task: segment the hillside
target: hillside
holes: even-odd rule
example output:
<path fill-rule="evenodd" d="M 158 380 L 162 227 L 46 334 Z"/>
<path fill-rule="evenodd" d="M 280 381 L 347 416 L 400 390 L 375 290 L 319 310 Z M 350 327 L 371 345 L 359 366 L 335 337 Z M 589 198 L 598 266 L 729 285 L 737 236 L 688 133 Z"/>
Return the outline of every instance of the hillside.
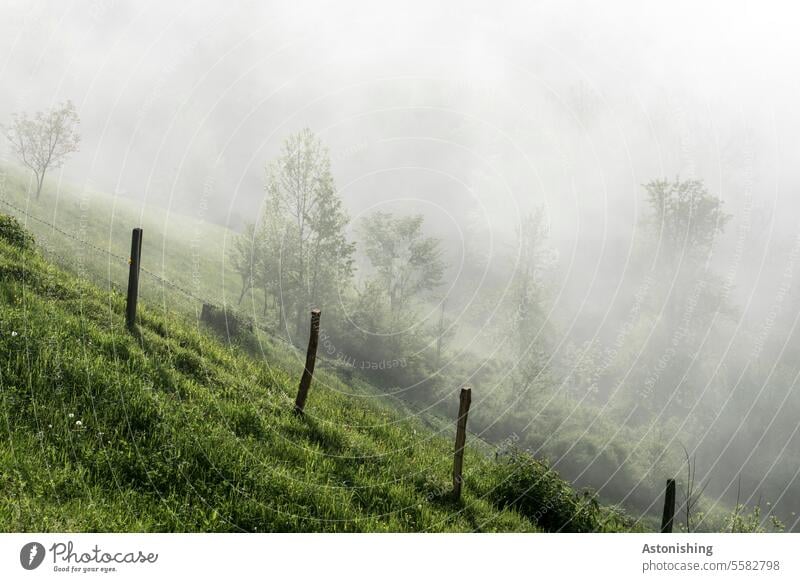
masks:
<path fill-rule="evenodd" d="M 161 210 L 162 201 L 142 205 L 127 199 L 92 190 L 78 189 L 68 184 L 45 190 L 37 202 L 27 196 L 27 176 L 12 166 L 0 166 L 0 212 L 15 215 L 36 238 L 38 246 L 49 258 L 105 288 L 123 288 L 127 278 L 127 259 L 130 249 L 130 231 L 133 226 L 143 227 L 145 234 L 143 253 L 144 272 L 140 284 L 142 298 L 167 310 L 195 314 L 196 303 L 186 293 L 219 303 L 226 299 L 238 299 L 240 280 L 223 259 L 231 243 L 232 231 L 197 217 L 189 217 Z M 164 279 L 175 286 L 165 286 Z"/>
<path fill-rule="evenodd" d="M 210 222 L 211 217 L 199 212 L 192 218 L 165 211 L 154 200 L 143 204 L 101 192 L 81 190 L 67 183 L 51 184 L 37 201 L 27 195 L 27 177 L 14 166 L 1 166 L 0 211 L 15 215 L 34 235 L 44 257 L 102 289 L 125 293 L 131 226 L 144 228 L 143 273 L 140 282 L 140 296 L 154 313 L 173 318 L 190 327 L 196 327 L 203 302 L 215 303 L 256 322 L 254 333 L 246 338 L 222 334 L 221 342 L 240 346 L 247 352 L 299 377 L 305 352 L 287 342 L 286 330 L 274 330 L 275 314 L 263 315 L 261 294 L 250 295 L 238 306 L 242 280 L 230 266 L 230 250 L 235 232 Z M 626 427 L 589 406 L 562 397 L 541 399 L 536 405 L 508 406 L 517 397 L 509 392 L 501 394 L 492 388 L 493 397 L 472 408 L 470 427 L 492 443 L 501 444 L 514 437 L 516 445 L 553 460 L 558 471 L 577 487 L 593 487 L 605 504 L 623 504 L 629 513 L 652 523 L 660 518 L 664 478 L 677 474 L 682 460 L 654 454 L 661 441 L 656 431 Z M 458 362 L 481 356 L 479 350 L 463 358 L 451 357 L 454 364 L 442 386 L 397 390 L 398 386 L 418 385 L 419 376 L 402 382 L 382 372 L 374 373 L 322 358 L 317 370 L 328 370 L 347 386 L 345 392 L 386 403 L 401 418 L 412 417 L 438 434 L 449 435 L 455 410 L 448 404 L 457 404 Z M 497 386 L 497 377 L 472 377 L 474 370 L 463 367 L 461 376 L 480 389 Z M 494 362 L 488 362 L 481 373 L 500 368 Z M 360 357 L 373 360 L 372 347 Z M 403 401 L 388 395 L 398 393 Z"/>
<path fill-rule="evenodd" d="M 49 263 L 14 219 L 4 216 L 0 228 L 0 377 L 2 416 L 0 427 L 0 530 L 10 531 L 510 531 L 623 529 L 624 519 L 613 510 L 599 507 L 592 496 L 580 496 L 542 464 L 516 452 L 495 462 L 493 451 L 471 440 L 468 444 L 465 494 L 459 503 L 449 498 L 452 441 L 371 398 L 361 398 L 341 382 L 324 373 L 317 376 L 305 419 L 291 414 L 297 371 L 252 358 L 240 347 L 223 345 L 210 333 L 187 324 L 183 318 L 143 302 L 138 337 L 124 328 L 124 297 L 115 290 L 105 291 Z"/>

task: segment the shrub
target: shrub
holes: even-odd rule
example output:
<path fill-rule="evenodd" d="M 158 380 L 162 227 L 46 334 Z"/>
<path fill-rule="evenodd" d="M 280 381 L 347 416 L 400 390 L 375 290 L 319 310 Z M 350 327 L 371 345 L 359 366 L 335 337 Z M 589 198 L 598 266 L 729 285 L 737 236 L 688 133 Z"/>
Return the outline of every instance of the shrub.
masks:
<path fill-rule="evenodd" d="M 498 480 L 492 492 L 495 503 L 504 508 L 512 507 L 548 532 L 590 532 L 602 529 L 600 509 L 596 496 L 588 491 L 578 493 L 551 468 L 545 462 L 539 461 L 525 452 L 515 450 L 498 462 L 497 476 Z"/>
<path fill-rule="evenodd" d="M 27 250 L 33 248 L 34 239 L 23 227 L 16 218 L 4 214 L 0 214 L 0 238 L 6 241 L 10 244 L 20 249 Z"/>

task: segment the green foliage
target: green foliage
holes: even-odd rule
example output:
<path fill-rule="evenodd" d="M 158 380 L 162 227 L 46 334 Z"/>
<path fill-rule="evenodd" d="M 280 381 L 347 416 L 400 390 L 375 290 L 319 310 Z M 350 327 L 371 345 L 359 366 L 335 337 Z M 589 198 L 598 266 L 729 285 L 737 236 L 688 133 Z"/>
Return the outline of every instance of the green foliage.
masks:
<path fill-rule="evenodd" d="M 739 504 L 726 516 L 723 524 L 722 531 L 737 533 L 762 533 L 770 531 L 775 532 L 781 532 L 785 531 L 785 525 L 774 515 L 770 511 L 763 517 L 760 503 L 749 509 L 745 505 Z"/>
<path fill-rule="evenodd" d="M 548 532 L 588 532 L 629 530 L 633 524 L 614 508 L 602 508 L 595 495 L 589 491 L 577 492 L 567 483 L 546 463 L 535 459 L 526 453 L 518 450 L 512 450 L 509 455 L 500 461 L 497 473 L 497 482 L 490 496 L 501 506 L 514 508 Z"/>
<path fill-rule="evenodd" d="M 393 315 L 407 306 L 409 302 L 423 292 L 432 290 L 440 285 L 445 266 L 441 257 L 440 240 L 424 236 L 422 231 L 423 215 L 400 217 L 379 211 L 363 219 L 361 225 L 361 231 L 364 243 L 364 253 L 368 258 L 388 298 L 390 311 Z"/>
<path fill-rule="evenodd" d="M 338 292 L 349 284 L 352 272 L 354 246 L 346 239 L 345 232 L 349 219 L 336 190 L 331 171 L 328 151 L 308 128 L 286 139 L 281 155 L 266 167 L 266 195 L 264 207 L 259 222 L 248 225 L 233 247 L 232 261 L 242 280 L 241 299 L 248 289 L 259 287 L 263 292 L 265 314 L 270 301 L 278 308 L 278 327 L 294 318 L 296 333 L 302 334 L 309 308 L 321 305 L 334 306 L 338 304 Z M 334 310 L 328 309 L 328 318 Z"/>
<path fill-rule="evenodd" d="M 114 420 L 125 432 L 126 447 L 115 441 L 111 452 L 90 451 L 85 457 L 107 455 L 114 468 L 97 481 L 73 455 L 66 441 L 41 456 L 48 468 L 42 468 L 33 429 L 16 429 L 16 416 L 0 417 L 0 430 L 15 426 L 0 453 L 4 467 L 13 467 L 0 478 L 7 486 L 19 470 L 26 485 L 36 480 L 45 496 L 18 496 L 13 487 L 3 489 L 9 503 L 0 508 L 0 527 L 96 528 L 253 530 L 268 527 L 314 530 L 307 517 L 281 521 L 251 495 L 276 489 L 274 508 L 290 502 L 283 485 L 265 477 L 231 502 L 238 480 L 213 484 L 215 470 L 201 453 L 220 444 L 210 436 L 223 427 L 225 436 L 247 447 L 229 446 L 233 457 L 254 457 L 287 473 L 290 485 L 317 499 L 297 468 L 309 462 L 308 446 L 339 453 L 384 455 L 400 442 L 405 454 L 387 455 L 369 478 L 359 477 L 372 507 L 400 508 L 397 499 L 410 497 L 423 507 L 412 515 L 421 529 L 537 529 L 537 525 L 514 510 L 497 512 L 500 505 L 491 495 L 497 469 L 478 455 L 462 507 L 447 505 L 448 469 L 453 442 L 432 437 L 420 426 L 409 425 L 378 405 L 358 406 L 340 394 L 364 394 L 373 404 L 380 392 L 366 385 L 352 367 L 321 360 L 311 402 L 322 423 L 313 428 L 295 425 L 279 411 L 293 397 L 301 365 L 298 355 L 275 337 L 257 332 L 257 338 L 241 342 L 259 352 L 261 364 L 254 363 L 236 347 L 226 349 L 210 337 L 194 332 L 199 304 L 145 276 L 142 282 L 144 345 L 133 340 L 121 330 L 122 296 L 112 291 L 101 293 L 28 253 L 15 252 L 12 243 L 0 248 L 0 386 L 9 400 L 0 400 L 2 414 L 6 405 L 22 406 L 35 393 L 37 406 L 19 409 L 28 422 L 42 411 L 55 418 L 65 416 L 40 398 L 87 385 L 87 378 L 99 379 L 126 398 L 112 404 L 128 415 Z M 662 494 L 664 475 L 677 474 L 663 448 L 667 439 L 652 427 L 618 427 L 614 414 L 597 418 L 597 410 L 562 395 L 543 394 L 549 404 L 533 413 L 521 398 L 549 389 L 547 377 L 540 386 L 501 384 L 511 396 L 499 408 L 479 407 L 470 416 L 471 427 L 500 442 L 511 432 L 521 435 L 520 445 L 559 459 L 559 471 L 566 475 L 583 475 L 580 485 L 597 483 L 597 475 L 614 474 L 601 490 L 604 499 L 626 499 L 626 507 L 647 508 Z M 168 221 L 178 232 L 166 232 L 164 218 L 141 213 L 124 202 L 92 194 L 88 205 L 69 195 L 68 186 L 59 205 L 58 226 L 67 229 L 86 223 L 82 235 L 91 243 L 127 257 L 129 226 L 142 219 L 146 234 L 145 265 L 158 265 L 166 278 L 207 298 L 219 293 L 219 273 L 229 282 L 235 274 L 221 251 L 230 232 L 211 224 L 199 224 L 173 214 Z M 92 251 L 33 220 L 42 253 L 70 267 L 69 256 L 82 256 L 81 273 L 106 289 L 123 289 L 128 265 Z M 317 529 L 410 530 L 409 522 L 357 510 L 346 503 L 333 512 L 347 523 L 321 526 Z M 387 315 L 373 308 L 386 300 L 377 281 L 374 289 L 359 296 L 359 326 L 373 330 L 386 322 L 367 318 Z M 419 398 L 436 399 L 476 366 L 462 358 L 448 372 L 447 387 L 420 386 Z M 375 370 L 375 379 L 404 381 L 402 373 L 429 375 L 429 362 L 408 360 L 399 368 Z M 507 369 L 502 362 L 488 359 L 472 377 L 476 385 L 495 386 Z M 367 364 L 394 363 L 398 353 L 390 348 L 381 356 L 376 342 L 359 340 Z M 317 461 L 311 464 L 326 467 L 325 480 L 353 484 L 352 467 Z M 14 307 L 30 309 L 32 335 L 23 334 L 19 325 L 6 325 Z M 7 192 L 20 207 L 25 199 L 25 181 L 10 173 Z M 138 454 L 158 456 L 162 448 L 177 465 L 173 468 L 136 462 Z M 202 481 L 210 502 L 197 502 L 187 475 Z M 33 373 L 27 377 L 25 361 L 19 361 L 22 342 L 37 342 L 29 356 Z M 400 497 L 387 499 L 377 492 L 387 480 L 396 481 Z M 439 431 L 451 428 L 449 410 L 444 421 L 436 426 L 427 414 L 423 422 Z M 58 503 L 79 512 L 79 521 L 67 521 Z M 4 390 L 10 369 L 17 369 L 15 392 Z M 234 476 L 250 475 L 251 466 L 243 463 L 232 469 Z M 170 399 L 168 405 L 153 408 L 147 402 L 155 396 Z M 80 497 L 86 492 L 103 504 L 102 510 Z M 333 348 L 342 348 L 344 338 L 330 333 Z M 48 220 L 42 204 L 29 210 Z M 203 233 L 190 246 L 186 232 Z M 633 331 L 631 344 L 641 344 L 644 338 Z M 126 486 L 115 494 L 118 473 Z M 141 380 L 131 392 L 129 374 Z M 198 437 L 199 443 L 188 441 L 183 429 Z M 670 434 L 670 420 L 657 426 Z M 178 414 L 164 416 L 175 404 Z M 319 503 L 338 503 L 336 496 Z M 49 359 L 59 364 L 41 368 Z M 141 440 L 153 430 L 154 440 Z M 410 408 L 401 417 L 415 416 Z M 595 381 L 587 374 L 586 387 Z M 56 489 L 47 489 L 51 477 Z"/>
<path fill-rule="evenodd" d="M 644 185 L 652 212 L 650 227 L 653 234 L 665 243 L 667 253 L 689 256 L 703 260 L 707 257 L 716 239 L 724 230 L 731 216 L 723 211 L 723 202 L 708 192 L 701 180 L 681 180 L 677 178 L 673 181 L 656 180 Z"/>
<path fill-rule="evenodd" d="M 287 355 L 282 365 L 253 359 L 235 347 L 227 347 L 178 318 L 140 303 L 139 334 L 130 334 L 124 327 L 124 296 L 113 291 L 102 291 L 3 239 L 0 246 L 0 416 L 0 531 L 537 531 L 534 523 L 487 500 L 481 487 L 493 480 L 494 463 L 472 449 L 466 454 L 471 479 L 460 504 L 447 498 L 453 444 L 371 399 L 351 396 L 353 389 L 321 370 L 317 373 L 305 419 L 290 413 L 301 364 Z M 431 485 L 441 494 L 431 495 Z"/>
<path fill-rule="evenodd" d="M 547 244 L 548 229 L 546 216 L 543 209 L 539 209 L 524 218 L 517 234 L 519 255 L 518 268 L 515 269 L 510 287 L 509 302 L 505 307 L 508 314 L 506 332 L 511 331 L 516 338 L 517 353 L 522 356 L 526 355 L 535 345 L 545 343 L 540 340 L 547 318 L 545 306 L 547 290 L 543 275 L 552 265 L 554 251 Z"/>
<path fill-rule="evenodd" d="M 601 395 L 616 391 L 620 414 L 645 421 L 649 418 L 690 418 L 699 427 L 715 422 L 720 407 L 731 398 L 725 374 L 719 373 L 719 356 L 715 348 L 728 341 L 735 311 L 731 302 L 731 283 L 715 273 L 712 258 L 731 216 L 724 211 L 723 201 L 710 193 L 701 180 L 654 180 L 644 186 L 648 204 L 644 226 L 645 238 L 636 250 L 637 260 L 646 271 L 641 285 L 633 299 L 635 309 L 628 314 L 630 324 L 619 346 L 613 367 L 609 366 L 599 385 Z M 641 410 L 643 414 L 630 414 L 634 409 Z"/>
<path fill-rule="evenodd" d="M 0 239 L 4 240 L 10 244 L 20 249 L 29 249 L 33 247 L 33 238 L 22 226 L 17 219 L 11 216 L 0 214 Z"/>
<path fill-rule="evenodd" d="M 544 275 L 554 264 L 555 252 L 548 244 L 548 228 L 546 213 L 541 208 L 522 218 L 518 229 L 515 262 L 510 268 L 512 274 L 508 286 L 503 289 L 496 306 L 492 308 L 492 323 L 489 331 L 496 339 L 497 344 L 505 348 L 495 357 L 507 367 L 499 370 L 501 376 L 488 384 L 507 387 L 495 392 L 492 401 L 496 408 L 493 412 L 502 416 L 504 410 L 529 418 L 532 411 L 537 409 L 545 391 L 557 383 L 552 374 L 550 340 L 552 329 L 548 304 L 548 285 Z"/>

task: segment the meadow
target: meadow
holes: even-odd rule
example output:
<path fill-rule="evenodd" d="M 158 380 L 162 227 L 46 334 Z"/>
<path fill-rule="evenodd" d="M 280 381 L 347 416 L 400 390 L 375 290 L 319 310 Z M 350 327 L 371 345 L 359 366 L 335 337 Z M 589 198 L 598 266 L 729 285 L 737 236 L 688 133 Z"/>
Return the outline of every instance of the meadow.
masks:
<path fill-rule="evenodd" d="M 508 446 L 487 444 L 470 436 L 467 444 L 464 493 L 459 501 L 451 496 L 453 426 L 443 419 L 418 414 L 360 380 L 346 382 L 326 365 L 316 374 L 305 416 L 293 415 L 292 404 L 302 366 L 295 349 L 261 331 L 233 338 L 197 323 L 198 303 L 176 287 L 188 288 L 202 297 L 214 294 L 210 281 L 221 279 L 220 243 L 229 235 L 222 229 L 179 217 L 138 216 L 145 229 L 145 264 L 174 285 L 144 278 L 136 333 L 125 329 L 123 292 L 129 227 L 137 211 L 121 201 L 95 196 L 88 201 L 78 196 L 27 204 L 19 176 L 7 173 L 2 198 L 24 212 L 25 225 L 4 213 L 0 222 L 0 531 L 623 531 L 646 528 L 614 507 L 602 506 L 593 493 L 576 491 L 544 462 Z M 183 233 L 203 229 L 203 247 L 169 237 L 166 227 L 180 220 Z M 203 258 L 193 273 L 185 264 L 200 248 Z"/>

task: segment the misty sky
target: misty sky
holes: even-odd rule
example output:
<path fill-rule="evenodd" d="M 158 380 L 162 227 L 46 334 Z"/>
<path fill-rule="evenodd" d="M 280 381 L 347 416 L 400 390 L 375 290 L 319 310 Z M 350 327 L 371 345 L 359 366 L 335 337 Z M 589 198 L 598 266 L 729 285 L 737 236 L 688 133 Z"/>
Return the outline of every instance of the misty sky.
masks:
<path fill-rule="evenodd" d="M 458 266 L 471 251 L 491 255 L 512 240 L 520 217 L 538 205 L 546 207 L 560 264 L 559 298 L 580 306 L 588 284 L 599 305 L 613 297 L 616 281 L 625 276 L 644 210 L 642 184 L 652 179 L 675 176 L 701 178 L 734 216 L 728 237 L 746 242 L 747 253 L 736 253 L 735 243 L 719 250 L 722 269 L 733 269 L 736 291 L 744 298 L 754 284 L 751 267 L 788 251 L 798 227 L 793 161 L 800 147 L 795 64 L 800 47 L 793 15 L 751 2 L 686 3 L 624 2 L 587 4 L 568 2 L 510 3 L 497 7 L 486 3 L 254 2 L 221 2 L 207 6 L 174 2 L 4 2 L 0 22 L 0 120 L 14 111 L 42 109 L 71 98 L 82 119 L 83 147 L 59 175 L 78 187 L 114 193 L 239 229 L 255 213 L 263 194 L 263 169 L 288 134 L 308 125 L 330 146 L 336 183 L 354 219 L 375 209 L 425 213 L 430 231 L 448 241 L 449 262 Z"/>

